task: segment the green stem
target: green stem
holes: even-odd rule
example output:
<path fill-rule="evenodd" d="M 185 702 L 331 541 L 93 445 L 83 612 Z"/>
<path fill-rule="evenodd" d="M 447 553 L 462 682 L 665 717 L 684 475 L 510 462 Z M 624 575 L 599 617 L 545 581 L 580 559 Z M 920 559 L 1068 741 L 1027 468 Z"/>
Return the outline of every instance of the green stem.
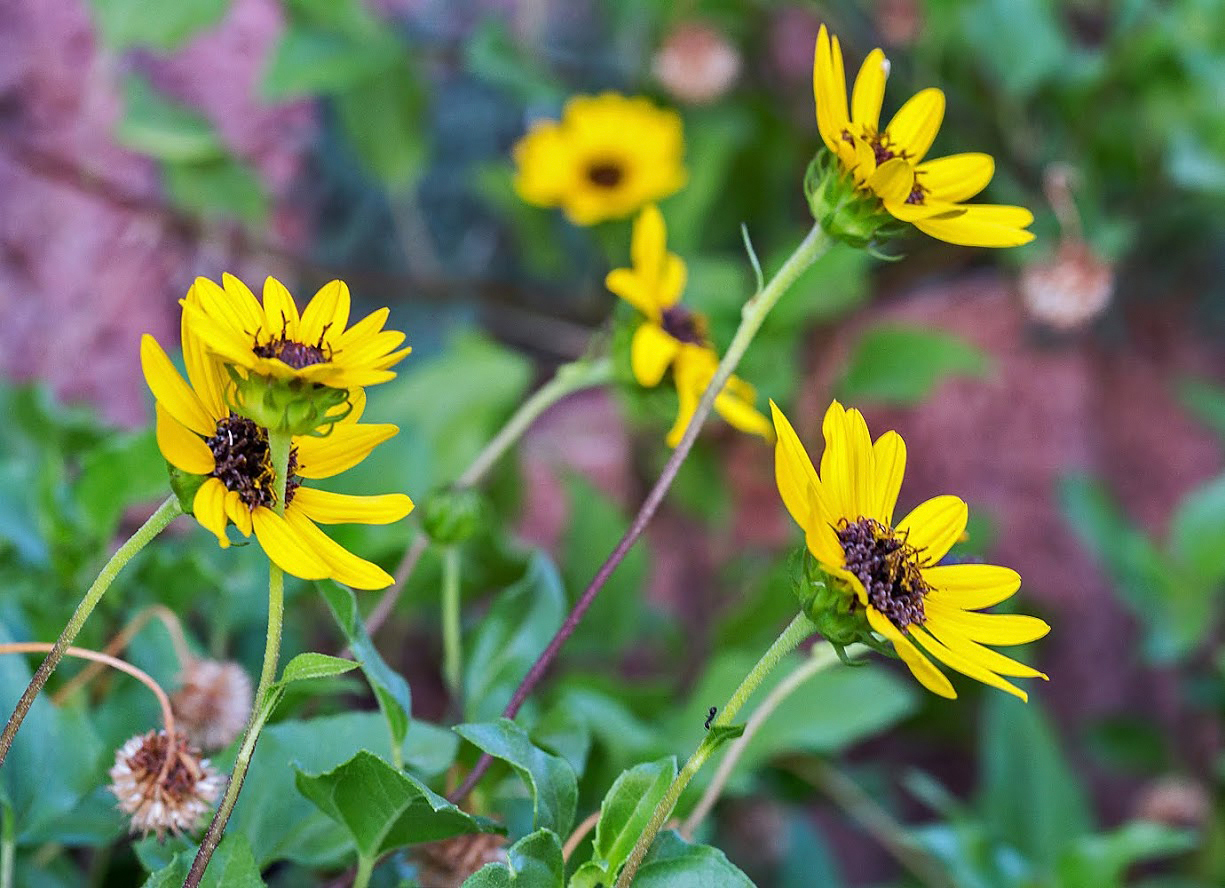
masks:
<path fill-rule="evenodd" d="M 524 402 L 496 435 L 492 438 L 455 483 L 455 487 L 466 488 L 476 485 L 500 458 L 522 435 L 540 415 L 563 398 L 577 391 L 605 384 L 613 378 L 613 364 L 609 357 L 592 360 L 583 359 L 561 366 L 551 379 Z"/>
<path fill-rule="evenodd" d="M 690 837 L 706 816 L 720 796 L 735 767 L 751 739 L 779 706 L 793 693 L 810 679 L 839 660 L 833 649 L 826 641 L 815 645 L 809 658 L 793 671 L 770 692 L 747 721 L 744 732 L 732 744 L 699 802 L 679 830 L 682 836 Z M 848 656 L 855 657 L 867 649 L 854 646 L 848 650 Z"/>
<path fill-rule="evenodd" d="M 0 737 L 0 766 L 4 762 L 20 727 L 35 699 L 60 661 L 65 651 L 73 642 L 89 616 L 123 567 L 182 512 L 177 497 L 172 496 L 165 500 L 143 525 L 119 548 L 102 569 L 77 607 L 52 648 L 36 671 L 18 702 Z"/>
<path fill-rule="evenodd" d="M 457 545 L 451 545 L 444 548 L 442 567 L 442 626 L 444 653 L 444 678 L 448 689 L 454 699 L 459 699 L 462 677 L 462 649 L 460 583 L 460 553 Z"/>
<path fill-rule="evenodd" d="M 367 888 L 373 872 L 376 858 L 363 856 L 359 856 L 357 870 L 351 888 Z"/>
<path fill-rule="evenodd" d="M 616 883 L 617 888 L 628 888 L 658 833 L 668 819 L 688 784 L 717 748 L 719 741 L 708 734 L 699 745 L 668 788 L 634 847 Z M 781 660 L 803 640 L 816 632 L 816 627 L 806 615 L 799 613 L 788 625 L 742 681 L 712 723 L 712 727 L 728 726 L 743 705 Z"/>
<path fill-rule="evenodd" d="M 273 708 L 270 689 L 274 683 L 279 660 L 284 612 L 284 571 L 269 560 L 269 609 L 265 651 L 259 683 L 254 696 L 255 704 L 224 795 L 204 837 L 184 884 L 184 888 L 197 888 L 223 834 L 245 780 L 259 735 Z M 287 432 L 268 431 L 270 455 L 277 482 L 275 512 L 283 516 L 292 436 Z"/>
<path fill-rule="evenodd" d="M 12 888 L 13 884 L 15 853 L 15 819 L 12 806 L 6 801 L 0 801 L 0 814 L 3 818 L 0 828 L 0 888 Z"/>

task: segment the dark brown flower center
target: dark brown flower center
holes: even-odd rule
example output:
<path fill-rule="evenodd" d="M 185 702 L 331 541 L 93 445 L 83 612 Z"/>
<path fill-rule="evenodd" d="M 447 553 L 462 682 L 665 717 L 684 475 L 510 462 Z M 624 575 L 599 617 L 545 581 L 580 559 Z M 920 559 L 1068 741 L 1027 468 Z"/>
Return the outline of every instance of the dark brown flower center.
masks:
<path fill-rule="evenodd" d="M 921 626 L 925 621 L 924 599 L 929 589 L 921 574 L 919 552 L 891 529 L 870 518 L 860 518 L 852 522 L 841 521 L 836 531 L 845 554 L 846 568 L 860 580 L 867 592 L 869 603 L 900 630 L 913 623 Z"/>
<path fill-rule="evenodd" d="M 611 161 L 601 161 L 591 164 L 587 169 L 587 177 L 591 183 L 602 188 L 611 189 L 616 187 L 624 180 L 625 172 L 621 164 Z"/>
<path fill-rule="evenodd" d="M 151 732 L 144 737 L 141 745 L 125 762 L 140 783 L 148 783 L 151 790 L 154 781 L 158 781 L 158 788 L 175 803 L 180 803 L 194 794 L 196 786 L 203 774 L 184 736 L 178 733 L 172 748 L 170 737 L 164 732 Z M 175 755 L 168 764 L 166 760 L 172 751 Z"/>
<path fill-rule="evenodd" d="M 917 177 L 905 202 L 914 205 L 924 205 L 926 201 L 926 197 L 930 190 L 920 184 Z"/>
<path fill-rule="evenodd" d="M 272 508 L 276 502 L 275 474 L 266 430 L 246 418 L 232 415 L 217 422 L 215 435 L 204 440 L 213 454 L 215 465 L 212 476 L 218 478 L 228 490 L 237 492 L 245 505 L 251 509 L 261 506 Z M 290 503 L 300 482 L 298 478 L 297 447 L 290 450 L 286 491 L 286 506 Z"/>
<path fill-rule="evenodd" d="M 678 304 L 663 310 L 661 318 L 661 325 L 665 332 L 679 341 L 687 343 L 701 345 L 705 343 L 705 337 L 704 324 L 701 316 Z"/>
<path fill-rule="evenodd" d="M 259 357 L 279 359 L 294 369 L 299 369 L 316 364 L 323 363 L 329 360 L 322 347 L 315 345 L 308 345 L 283 338 L 279 338 L 262 345 L 257 344 L 253 348 L 253 352 Z"/>

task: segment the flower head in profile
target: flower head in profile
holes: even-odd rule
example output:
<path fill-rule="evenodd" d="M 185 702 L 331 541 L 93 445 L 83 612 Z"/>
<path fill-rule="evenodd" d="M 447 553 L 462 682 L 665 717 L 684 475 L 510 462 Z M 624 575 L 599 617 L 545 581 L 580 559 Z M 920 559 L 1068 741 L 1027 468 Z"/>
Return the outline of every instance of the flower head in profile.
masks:
<path fill-rule="evenodd" d="M 645 387 L 656 387 L 670 367 L 680 402 L 677 418 L 666 439 L 669 447 L 677 446 L 720 362 L 707 338 L 705 319 L 679 302 L 688 275 L 683 260 L 666 249 L 666 224 L 658 208 L 649 204 L 634 222 L 631 246 L 632 267 L 612 270 L 606 277 L 606 287 L 644 315 L 644 322 L 636 329 L 631 342 L 631 367 L 636 380 Z M 731 426 L 770 439 L 773 431 L 769 422 L 753 405 L 757 394 L 750 384 L 733 376 L 715 400 L 715 409 Z"/>
<path fill-rule="evenodd" d="M 787 418 L 772 404 L 776 432 L 776 480 L 784 504 L 805 533 L 808 551 L 849 599 L 849 609 L 863 617 L 872 631 L 888 641 L 916 678 L 930 691 L 954 699 L 957 692 L 933 659 L 967 676 L 1027 700 L 1027 694 L 1002 676 L 1046 678 L 1045 674 L 985 646 L 1020 645 L 1043 637 L 1051 628 L 1037 617 L 979 612 L 1012 596 L 1020 587 L 1020 576 L 1010 568 L 981 564 L 943 564 L 939 563 L 965 531 L 968 507 L 958 496 L 944 495 L 927 500 L 895 524 L 894 511 L 906 464 L 906 446 L 897 432 L 886 432 L 873 443 L 862 415 L 833 401 L 823 423 L 825 446 L 817 472 Z"/>
<path fill-rule="evenodd" d="M 399 431 L 395 425 L 359 423 L 365 400 L 363 389 L 355 389 L 343 418 L 332 424 L 326 436 L 292 436 L 284 505 L 280 505 L 267 428 L 228 409 L 224 369 L 216 357 L 208 353 L 185 314 L 182 327 L 183 351 L 189 382 L 184 380 L 153 336 L 145 335 L 141 342 L 141 357 L 145 378 L 156 399 L 156 436 L 161 453 L 186 482 L 178 492 L 191 495 L 190 510 L 204 527 L 214 533 L 223 548 L 230 545 L 226 527 L 232 523 L 244 537 L 253 533 L 269 558 L 286 572 L 304 579 L 331 578 L 356 588 L 375 589 L 391 585 L 392 579 L 382 568 L 347 551 L 320 530 L 317 524 L 351 523 L 384 524 L 400 520 L 412 510 L 412 501 L 402 493 L 359 497 L 305 487 L 305 481 L 332 477 L 361 462 L 376 446 Z"/>
<path fill-rule="evenodd" d="M 389 369 L 412 350 L 400 347 L 406 337 L 402 332 L 383 330 L 390 310 L 382 308 L 348 327 L 351 304 L 349 289 L 342 281 L 332 281 L 321 288 L 300 313 L 287 288 L 273 277 L 265 279 L 262 304 L 245 284 L 232 275 L 225 274 L 222 287 L 205 278 L 198 278 L 183 301 L 184 319 L 207 349 L 228 366 L 235 385 L 229 392 L 235 410 L 267 427 L 282 428 L 301 434 L 327 424 L 323 417 L 347 398 L 350 390 L 391 380 L 395 374 Z"/>
<path fill-rule="evenodd" d="M 561 120 L 537 123 L 515 146 L 513 152 L 517 170 L 514 186 L 521 199 L 541 207 L 560 207 L 574 224 L 584 226 L 628 216 L 647 203 L 673 194 L 683 186 L 687 176 L 683 163 L 684 140 L 681 118 L 675 112 L 658 108 L 645 98 L 606 93 L 596 96 L 576 96 L 566 104 Z"/>
<path fill-rule="evenodd" d="M 849 107 L 843 59 L 839 40 L 820 27 L 814 59 L 813 81 L 818 127 L 826 147 L 837 160 L 838 173 L 849 178 L 860 195 L 870 196 L 892 219 L 911 224 L 934 238 L 963 246 L 1010 247 L 1030 242 L 1034 235 L 1025 229 L 1034 221 L 1031 211 L 1017 206 L 965 203 L 984 189 L 994 175 L 994 158 L 984 153 L 963 153 L 930 160 L 926 159 L 943 119 L 946 98 L 939 88 L 924 89 L 908 100 L 882 129 L 879 118 L 890 64 L 880 49 L 873 50 L 864 61 L 855 80 Z M 839 201 L 826 198 L 818 202 L 831 214 Z"/>

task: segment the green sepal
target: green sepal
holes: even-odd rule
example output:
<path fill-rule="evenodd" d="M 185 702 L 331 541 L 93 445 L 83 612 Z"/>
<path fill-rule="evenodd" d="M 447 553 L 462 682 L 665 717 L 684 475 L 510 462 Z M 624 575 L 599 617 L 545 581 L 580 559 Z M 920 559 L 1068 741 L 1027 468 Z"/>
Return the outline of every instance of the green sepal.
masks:
<path fill-rule="evenodd" d="M 197 475 L 186 472 L 167 462 L 170 488 L 177 498 L 184 515 L 194 515 L 194 499 L 199 489 L 210 476 L 206 475 Z"/>
<path fill-rule="evenodd" d="M 790 561 L 793 587 L 802 610 L 813 622 L 823 637 L 839 650 L 858 642 L 879 649 L 864 610 L 854 591 L 846 581 L 827 572 L 820 563 L 807 549 L 795 551 Z"/>
<path fill-rule="evenodd" d="M 352 409 L 351 393 L 349 389 L 336 388 L 300 379 L 281 379 L 253 374 L 245 375 L 227 364 L 227 369 L 234 384 L 231 401 L 228 405 L 233 412 L 251 420 L 268 431 L 324 437 L 330 433 L 333 425 L 347 417 Z M 346 409 L 333 413 L 334 408 L 346 404 Z"/>
<path fill-rule="evenodd" d="M 870 192 L 857 188 L 853 178 L 843 170 L 839 161 L 831 152 L 823 148 L 811 160 L 804 177 L 804 191 L 813 216 L 827 234 L 855 248 L 866 248 L 875 255 L 883 255 L 879 249 L 886 241 L 904 232 L 907 226 L 894 218 L 884 209 L 879 198 Z"/>
<path fill-rule="evenodd" d="M 420 510 L 423 529 L 433 542 L 440 545 L 452 545 L 462 543 L 470 539 L 482 529 L 485 508 L 482 497 L 475 490 L 464 488 L 442 488 L 431 493 Z"/>

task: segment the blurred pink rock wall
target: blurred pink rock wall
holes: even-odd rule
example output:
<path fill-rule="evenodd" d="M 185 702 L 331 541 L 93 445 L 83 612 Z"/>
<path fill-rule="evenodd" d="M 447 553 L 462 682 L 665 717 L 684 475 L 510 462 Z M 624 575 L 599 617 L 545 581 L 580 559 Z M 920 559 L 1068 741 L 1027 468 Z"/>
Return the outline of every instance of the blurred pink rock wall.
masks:
<path fill-rule="evenodd" d="M 85 0 L 5 0 L 0 5 L 0 314 L 0 371 L 16 380 L 44 379 L 63 400 L 94 402 L 108 419 L 125 424 L 143 423 L 150 412 L 138 361 L 139 335 L 148 331 L 172 348 L 178 343 L 177 303 L 196 274 L 216 276 L 227 269 L 256 281 L 277 270 L 265 262 L 247 263 L 240 258 L 231 231 L 224 224 L 204 230 L 188 225 L 166 205 L 156 163 L 117 145 L 111 133 L 123 112 L 120 86 L 125 72 L 136 70 L 174 99 L 197 109 L 213 123 L 229 150 L 259 173 L 273 205 L 270 239 L 282 244 L 300 243 L 306 227 L 287 210 L 286 199 L 313 130 L 313 109 L 306 103 L 270 107 L 259 99 L 258 84 L 264 62 L 283 25 L 277 0 L 234 0 L 223 22 L 166 57 L 138 50 L 117 54 L 99 43 Z"/>

